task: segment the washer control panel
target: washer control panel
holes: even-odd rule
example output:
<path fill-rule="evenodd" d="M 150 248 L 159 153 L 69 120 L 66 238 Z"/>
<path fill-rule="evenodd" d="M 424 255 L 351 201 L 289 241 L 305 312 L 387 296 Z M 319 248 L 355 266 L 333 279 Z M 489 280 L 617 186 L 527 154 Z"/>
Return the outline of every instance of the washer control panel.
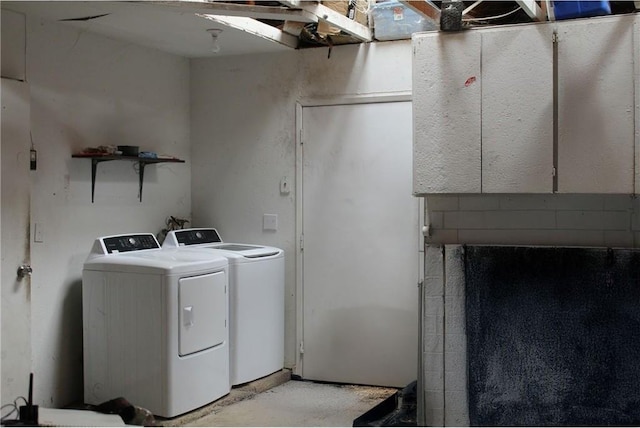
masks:
<path fill-rule="evenodd" d="M 188 229 L 175 231 L 175 236 L 179 246 L 184 246 L 200 244 L 214 243 L 218 243 L 222 242 L 217 230 L 212 228 L 213 229 Z"/>
<path fill-rule="evenodd" d="M 136 234 L 132 235 L 124 235 L 108 237 L 103 238 L 104 247 L 108 254 L 153 249 L 160 248 L 160 246 L 153 234 Z"/>

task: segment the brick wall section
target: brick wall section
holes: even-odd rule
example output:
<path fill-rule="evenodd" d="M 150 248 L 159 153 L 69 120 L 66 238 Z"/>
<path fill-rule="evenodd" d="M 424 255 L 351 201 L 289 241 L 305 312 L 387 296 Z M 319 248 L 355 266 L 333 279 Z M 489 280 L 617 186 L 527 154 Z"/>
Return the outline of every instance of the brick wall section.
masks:
<path fill-rule="evenodd" d="M 426 197 L 426 223 L 431 225 L 431 236 L 424 237 L 427 244 L 475 244 L 580 246 L 637 248 L 640 243 L 640 199 L 629 195 L 552 194 L 548 195 L 435 195 Z"/>
<path fill-rule="evenodd" d="M 445 328 L 444 305 L 444 259 L 443 248 L 439 246 L 427 246 L 425 253 L 425 265 L 430 267 L 425 269 L 423 311 L 424 315 L 422 331 L 423 344 L 422 348 L 423 392 L 425 422 L 427 426 L 444 426 L 445 421 L 444 410 L 444 332 Z"/>
<path fill-rule="evenodd" d="M 424 411 L 426 426 L 468 426 L 469 422 L 467 396 L 466 336 L 465 329 L 465 291 L 463 256 L 463 247 L 459 245 L 448 245 L 444 247 L 436 245 L 428 245 L 425 254 L 427 268 L 425 272 L 423 311 L 424 315 L 423 328 L 422 368 Z"/>
<path fill-rule="evenodd" d="M 467 391 L 466 331 L 465 314 L 465 282 L 463 258 L 463 250 L 461 246 L 455 245 L 445 246 L 444 317 L 444 384 L 445 426 L 469 426 Z"/>

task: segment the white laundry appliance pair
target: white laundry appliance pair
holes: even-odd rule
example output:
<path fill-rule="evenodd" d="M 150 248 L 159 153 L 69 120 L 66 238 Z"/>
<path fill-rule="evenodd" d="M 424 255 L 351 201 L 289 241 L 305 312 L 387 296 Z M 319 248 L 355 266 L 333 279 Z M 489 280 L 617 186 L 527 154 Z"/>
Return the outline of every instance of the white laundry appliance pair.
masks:
<path fill-rule="evenodd" d="M 96 239 L 83 271 L 84 394 L 86 403 L 98 404 L 121 396 L 159 416 L 170 418 L 209 403 L 227 394 L 232 386 L 265 376 L 282 368 L 284 357 L 284 253 L 279 248 L 223 243 L 215 229 L 189 229 L 170 232 L 162 249 L 153 234 L 137 234 L 110 236 Z"/>
<path fill-rule="evenodd" d="M 239 385 L 266 376 L 283 368 L 284 358 L 284 251 L 278 248 L 266 246 L 230 243 L 224 243 L 215 228 L 195 228 L 178 230 L 169 232 L 163 244 L 163 249 L 176 249 L 186 251 L 206 251 L 214 258 L 222 256 L 229 260 L 230 311 L 230 377 L 232 385 Z"/>
<path fill-rule="evenodd" d="M 209 403 L 230 392 L 229 362 L 229 316 L 228 262 L 226 258 L 200 252 L 190 252 L 162 249 L 153 234 L 133 234 L 97 238 L 83 269 L 83 297 L 84 398 L 86 403 L 99 404 L 118 397 L 123 397 L 133 404 L 150 410 L 153 414 L 164 417 L 173 417 Z"/>

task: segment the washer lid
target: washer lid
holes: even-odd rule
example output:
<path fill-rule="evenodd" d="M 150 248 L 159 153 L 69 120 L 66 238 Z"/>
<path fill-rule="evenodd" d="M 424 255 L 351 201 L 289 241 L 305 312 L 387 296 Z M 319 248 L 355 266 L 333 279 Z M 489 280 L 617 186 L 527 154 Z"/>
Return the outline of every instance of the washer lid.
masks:
<path fill-rule="evenodd" d="M 223 245 L 215 246 L 215 248 L 223 250 L 232 251 L 243 252 L 241 251 L 255 250 L 260 248 L 264 248 L 265 247 L 260 247 L 243 244 L 221 244 Z"/>
<path fill-rule="evenodd" d="M 167 236 L 163 244 L 163 248 L 198 249 L 203 248 L 220 250 L 224 251 L 224 257 L 241 257 L 250 259 L 279 256 L 284 252 L 279 248 L 256 245 L 231 243 L 223 243 L 216 229 L 212 228 L 195 228 L 193 229 L 184 229 L 168 232 Z"/>
<path fill-rule="evenodd" d="M 236 254 L 243 257 L 251 259 L 278 256 L 284 252 L 281 249 L 273 247 L 261 246 L 245 244 L 234 244 L 227 243 L 223 244 L 218 244 L 206 245 L 199 246 L 211 249 L 220 250 L 227 258 L 229 254 Z"/>

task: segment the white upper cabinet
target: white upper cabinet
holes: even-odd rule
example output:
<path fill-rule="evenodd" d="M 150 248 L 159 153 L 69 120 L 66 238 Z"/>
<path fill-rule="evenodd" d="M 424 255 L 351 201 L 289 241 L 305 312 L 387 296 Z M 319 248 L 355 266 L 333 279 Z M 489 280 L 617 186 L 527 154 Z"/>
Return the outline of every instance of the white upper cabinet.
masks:
<path fill-rule="evenodd" d="M 569 193 L 634 193 L 634 49 L 637 55 L 638 46 L 634 46 L 634 16 L 614 18 L 603 18 L 563 23 L 557 27 L 558 39 L 558 192 Z"/>
<path fill-rule="evenodd" d="M 640 157 L 639 117 L 640 57 L 639 15 L 630 15 L 471 30 L 460 33 L 424 33 L 414 35 L 413 88 L 414 132 L 414 194 L 449 193 L 634 193 L 634 179 L 640 182 L 634 171 L 634 156 Z"/>
<path fill-rule="evenodd" d="M 634 70 L 635 92 L 635 166 L 635 184 L 634 193 L 640 190 L 640 15 L 637 15 L 634 24 L 634 34 L 633 38 L 634 42 Z"/>
<path fill-rule="evenodd" d="M 439 33 L 429 33 L 413 37 L 413 103 L 414 154 L 413 158 L 414 180 L 414 194 L 439 193 L 481 193 L 481 83 L 480 79 L 481 49 L 481 34 L 473 31 L 444 35 L 438 38 Z"/>
<path fill-rule="evenodd" d="M 552 29 L 546 25 L 531 25 L 482 32 L 482 193 L 540 193 L 553 192 L 553 58 Z"/>
<path fill-rule="evenodd" d="M 522 26 L 483 30 L 474 30 L 456 34 L 431 33 L 414 36 L 413 89 L 414 129 L 414 193 L 480 193 L 551 192 L 553 188 L 553 64 L 552 30 L 545 26 Z"/>

